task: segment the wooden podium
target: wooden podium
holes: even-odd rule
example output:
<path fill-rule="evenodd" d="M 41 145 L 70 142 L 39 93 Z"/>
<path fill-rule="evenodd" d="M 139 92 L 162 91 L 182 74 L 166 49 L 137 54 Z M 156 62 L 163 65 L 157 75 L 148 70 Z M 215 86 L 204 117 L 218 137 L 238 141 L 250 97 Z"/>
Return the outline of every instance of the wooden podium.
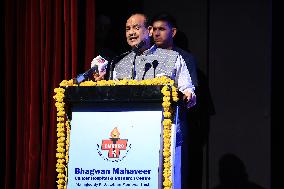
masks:
<path fill-rule="evenodd" d="M 165 187 L 173 188 L 173 174 L 175 146 L 175 127 L 172 126 L 176 117 L 174 110 L 169 120 L 169 114 L 165 114 L 165 99 L 166 95 L 162 93 L 163 85 L 122 85 L 118 86 L 69 86 L 64 89 L 64 94 L 65 126 L 66 148 L 61 155 L 57 152 L 57 156 L 59 160 L 57 165 L 64 165 L 65 169 L 59 169 L 63 166 L 57 166 L 58 178 L 58 185 L 67 186 L 67 189 L 88 188 L 115 189 L 124 188 L 135 189 L 162 189 Z M 59 135 L 58 139 L 63 136 Z"/>

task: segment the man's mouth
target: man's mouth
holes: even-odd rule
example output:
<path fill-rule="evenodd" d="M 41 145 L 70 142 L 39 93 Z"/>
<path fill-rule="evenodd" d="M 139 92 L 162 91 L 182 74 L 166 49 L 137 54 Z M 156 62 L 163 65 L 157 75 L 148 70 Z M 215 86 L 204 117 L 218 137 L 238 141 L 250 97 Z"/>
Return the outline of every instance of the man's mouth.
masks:
<path fill-rule="evenodd" d="M 132 42 L 133 42 L 137 41 L 138 37 L 129 37 L 129 41 Z"/>
<path fill-rule="evenodd" d="M 153 40 L 157 43 L 159 43 L 163 41 L 160 39 L 157 39 Z"/>

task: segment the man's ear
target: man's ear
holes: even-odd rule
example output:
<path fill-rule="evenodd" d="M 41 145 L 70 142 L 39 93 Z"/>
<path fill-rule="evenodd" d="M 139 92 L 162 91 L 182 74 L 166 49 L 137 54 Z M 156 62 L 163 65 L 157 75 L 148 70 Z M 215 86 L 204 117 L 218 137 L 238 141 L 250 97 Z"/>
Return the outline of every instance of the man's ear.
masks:
<path fill-rule="evenodd" d="M 148 27 L 149 35 L 151 37 L 153 33 L 153 27 L 151 26 Z"/>
<path fill-rule="evenodd" d="M 175 36 L 177 32 L 177 28 L 172 28 L 172 37 L 174 37 Z"/>

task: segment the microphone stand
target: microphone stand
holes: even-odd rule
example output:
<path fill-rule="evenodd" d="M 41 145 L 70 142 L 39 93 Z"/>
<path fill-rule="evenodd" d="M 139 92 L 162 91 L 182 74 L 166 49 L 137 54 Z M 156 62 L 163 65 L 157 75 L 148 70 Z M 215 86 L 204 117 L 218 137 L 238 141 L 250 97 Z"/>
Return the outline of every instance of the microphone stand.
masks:
<path fill-rule="evenodd" d="M 125 56 L 131 52 L 132 51 L 128 51 L 124 53 L 114 57 L 111 61 L 110 64 L 110 71 L 109 80 L 113 80 L 113 75 L 114 67 L 116 66 L 114 66 L 118 61 L 119 60 L 123 58 Z"/>
<path fill-rule="evenodd" d="M 132 52 L 136 53 L 135 54 L 134 59 L 132 65 L 132 79 L 135 79 L 136 77 L 136 68 L 135 63 L 137 55 L 140 54 L 138 55 L 142 54 L 141 49 L 146 43 L 144 40 L 139 43 L 140 44 L 135 45 L 135 46 L 132 50 Z"/>
<path fill-rule="evenodd" d="M 159 64 L 157 60 L 154 60 L 152 63 L 154 71 L 154 79 L 156 76 L 156 69 L 158 65 Z"/>
<path fill-rule="evenodd" d="M 109 80 L 112 80 L 113 78 L 114 65 L 118 62 L 117 60 L 119 59 L 120 60 L 124 57 L 132 52 L 136 53 L 135 54 L 134 59 L 132 65 L 132 79 L 135 79 L 136 75 L 135 63 L 136 57 L 143 45 L 145 45 L 146 42 L 145 41 L 141 41 L 139 44 L 135 45 L 135 47 L 130 51 L 128 51 L 124 53 L 113 58 L 113 59 L 110 64 L 110 73 Z"/>
<path fill-rule="evenodd" d="M 137 55 L 137 53 L 135 53 L 134 59 L 132 65 L 132 79 L 134 80 L 136 76 L 136 69 L 135 62 Z"/>
<path fill-rule="evenodd" d="M 114 57 L 110 63 L 110 71 L 109 80 L 113 80 L 113 76 L 114 66 L 114 59 L 115 59 Z"/>

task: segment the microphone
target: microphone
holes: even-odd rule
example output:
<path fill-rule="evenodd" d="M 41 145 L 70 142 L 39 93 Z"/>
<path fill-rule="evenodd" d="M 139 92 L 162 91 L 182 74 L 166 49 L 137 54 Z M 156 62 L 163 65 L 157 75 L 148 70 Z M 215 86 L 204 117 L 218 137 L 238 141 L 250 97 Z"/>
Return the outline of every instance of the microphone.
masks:
<path fill-rule="evenodd" d="M 79 84 L 85 80 L 89 78 L 92 73 L 97 72 L 97 73 L 99 72 L 98 67 L 98 65 L 94 65 L 94 66 L 85 72 L 86 73 L 80 74 L 74 79 L 73 80 L 75 84 Z"/>
<path fill-rule="evenodd" d="M 144 80 L 145 74 L 146 76 L 146 72 L 153 66 L 149 63 L 146 63 L 145 66 L 143 75 L 142 80 Z"/>
<path fill-rule="evenodd" d="M 114 57 L 110 63 L 110 74 L 108 79 L 111 80 L 113 79 L 113 73 L 115 65 L 115 64 L 123 58 L 130 53 L 132 52 L 130 51 L 126 51 L 128 52 L 125 52 L 121 54 Z"/>
<path fill-rule="evenodd" d="M 74 80 L 73 78 L 74 83 L 79 84 L 90 77 L 92 73 L 93 75 L 94 71 L 95 73 L 99 73 L 105 70 L 106 70 L 106 69 L 108 62 L 108 61 L 99 55 L 93 59 L 91 63 L 91 68 L 84 73 L 83 74 L 79 74 Z"/>
<path fill-rule="evenodd" d="M 154 60 L 152 63 L 154 70 L 154 79 L 156 77 L 156 73 L 155 72 L 157 67 L 159 63 L 157 60 Z"/>
<path fill-rule="evenodd" d="M 109 80 L 112 80 L 113 78 L 113 73 L 115 65 L 115 64 L 127 55 L 131 53 L 132 52 L 136 53 L 135 54 L 135 56 L 133 64 L 134 64 L 137 52 L 138 54 L 140 50 L 146 43 L 144 40 L 134 46 L 131 51 L 128 51 L 119 55 L 114 57 L 111 62 L 110 65 L 110 73 Z M 134 71 L 135 72 L 133 69 L 135 68 L 132 69 L 133 74 L 132 74 L 134 79 L 135 75 Z"/>
<path fill-rule="evenodd" d="M 132 79 L 135 79 L 136 77 L 136 68 L 135 64 L 136 56 L 139 54 L 141 54 L 140 49 L 141 51 L 141 49 L 146 43 L 143 39 L 141 42 L 137 44 L 132 48 L 132 52 L 136 53 L 135 54 L 132 64 Z"/>
<path fill-rule="evenodd" d="M 141 42 L 137 44 L 133 47 L 132 51 L 136 53 L 136 54 L 139 53 L 140 49 L 146 44 L 146 41 L 142 40 Z"/>

